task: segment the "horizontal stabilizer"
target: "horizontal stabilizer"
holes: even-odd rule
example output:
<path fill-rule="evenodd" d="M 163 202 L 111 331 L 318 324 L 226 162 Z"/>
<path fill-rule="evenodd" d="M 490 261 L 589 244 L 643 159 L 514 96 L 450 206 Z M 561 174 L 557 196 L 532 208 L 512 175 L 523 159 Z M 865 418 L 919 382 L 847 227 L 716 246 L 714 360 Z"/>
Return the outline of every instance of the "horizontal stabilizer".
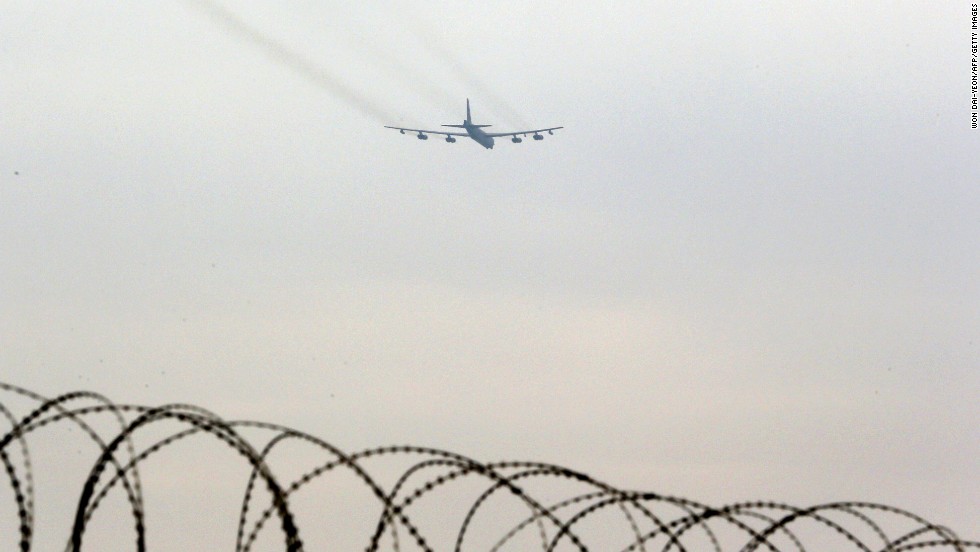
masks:
<path fill-rule="evenodd" d="M 448 124 L 444 124 L 440 126 L 442 126 L 446 127 L 461 128 L 465 128 L 465 126 L 464 125 Z"/>

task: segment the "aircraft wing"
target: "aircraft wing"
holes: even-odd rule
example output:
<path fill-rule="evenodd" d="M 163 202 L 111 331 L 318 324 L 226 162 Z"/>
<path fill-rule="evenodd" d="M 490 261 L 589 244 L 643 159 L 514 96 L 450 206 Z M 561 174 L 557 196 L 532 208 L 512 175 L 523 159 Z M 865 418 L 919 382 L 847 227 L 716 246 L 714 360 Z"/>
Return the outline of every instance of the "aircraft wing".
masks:
<path fill-rule="evenodd" d="M 525 136 L 529 134 L 535 135 L 542 132 L 547 132 L 552 135 L 554 130 L 562 129 L 564 127 L 561 126 L 557 127 L 529 130 L 525 130 L 513 132 L 499 133 L 487 133 L 487 136 L 494 137 L 501 137 L 510 136 L 512 137 Z"/>
<path fill-rule="evenodd" d="M 387 128 L 398 130 L 403 134 L 407 131 L 410 132 L 417 132 L 423 135 L 432 134 L 450 136 L 470 136 L 465 132 L 450 132 L 438 130 L 431 130 L 419 129 L 405 128 L 389 126 L 384 126 Z"/>

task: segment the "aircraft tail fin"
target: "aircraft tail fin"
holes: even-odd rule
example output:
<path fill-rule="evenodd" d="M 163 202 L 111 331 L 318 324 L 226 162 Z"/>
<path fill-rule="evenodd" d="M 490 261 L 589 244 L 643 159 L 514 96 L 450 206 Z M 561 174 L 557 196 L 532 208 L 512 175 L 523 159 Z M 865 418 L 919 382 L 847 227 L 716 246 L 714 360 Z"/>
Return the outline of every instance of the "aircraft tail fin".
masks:
<path fill-rule="evenodd" d="M 460 125 L 450 124 L 443 124 L 442 126 L 446 127 L 461 128 L 471 127 L 482 128 L 491 126 L 493 125 L 476 125 L 472 124 L 471 112 L 469 100 L 467 97 L 466 104 L 466 118 L 464 124 Z"/>

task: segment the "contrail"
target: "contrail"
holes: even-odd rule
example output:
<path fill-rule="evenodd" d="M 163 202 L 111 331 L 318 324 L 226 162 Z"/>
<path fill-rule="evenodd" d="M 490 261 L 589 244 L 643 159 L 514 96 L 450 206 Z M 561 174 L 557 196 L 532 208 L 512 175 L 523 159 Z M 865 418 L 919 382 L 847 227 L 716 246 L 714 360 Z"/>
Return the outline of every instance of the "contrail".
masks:
<path fill-rule="evenodd" d="M 311 83 L 364 114 L 383 123 L 393 121 L 394 117 L 378 104 L 372 101 L 332 74 L 328 70 L 265 34 L 219 4 L 209 0 L 183 0 L 204 12 L 215 22 L 239 38 L 262 50 L 274 61 L 306 79 Z"/>

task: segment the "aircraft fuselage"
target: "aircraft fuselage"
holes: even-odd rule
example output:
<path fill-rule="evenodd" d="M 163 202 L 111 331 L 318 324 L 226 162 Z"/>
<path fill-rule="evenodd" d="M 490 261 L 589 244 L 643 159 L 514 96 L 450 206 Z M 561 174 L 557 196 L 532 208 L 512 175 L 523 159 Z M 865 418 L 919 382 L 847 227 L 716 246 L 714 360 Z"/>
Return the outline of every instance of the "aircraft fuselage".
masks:
<path fill-rule="evenodd" d="M 468 121 L 464 121 L 463 126 L 471 139 L 488 149 L 492 149 L 494 145 L 494 138 L 488 135 L 479 127 L 474 125 Z"/>

